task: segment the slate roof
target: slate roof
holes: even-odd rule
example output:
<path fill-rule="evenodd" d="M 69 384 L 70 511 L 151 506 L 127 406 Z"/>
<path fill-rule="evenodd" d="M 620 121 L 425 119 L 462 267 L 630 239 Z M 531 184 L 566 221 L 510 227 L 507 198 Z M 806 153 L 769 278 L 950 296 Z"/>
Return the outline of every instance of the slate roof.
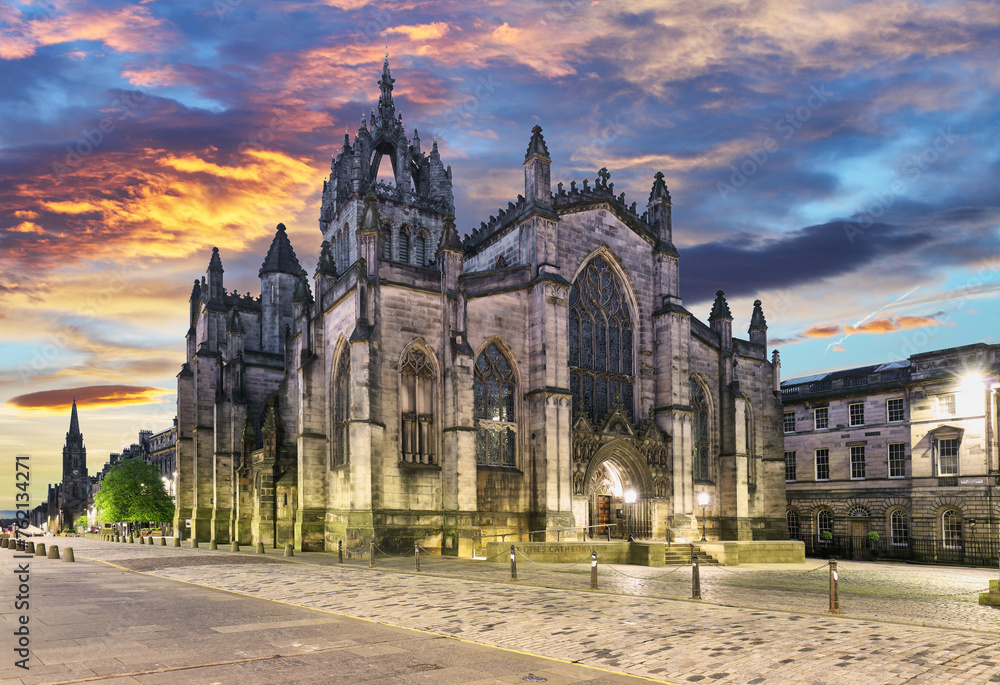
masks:
<path fill-rule="evenodd" d="M 279 223 L 276 228 L 276 233 L 260 270 L 259 277 L 266 273 L 275 272 L 291 274 L 297 276 L 302 272 L 302 268 L 297 259 L 291 244 L 287 236 L 284 224 Z"/>

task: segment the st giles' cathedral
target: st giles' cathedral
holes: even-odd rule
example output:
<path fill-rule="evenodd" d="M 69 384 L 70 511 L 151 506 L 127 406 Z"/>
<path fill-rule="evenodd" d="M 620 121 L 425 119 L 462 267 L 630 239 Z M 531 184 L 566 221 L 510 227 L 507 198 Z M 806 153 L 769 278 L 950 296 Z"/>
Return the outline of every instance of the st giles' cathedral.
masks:
<path fill-rule="evenodd" d="M 425 153 L 416 130 L 409 138 L 393 102 L 393 80 L 387 59 L 382 68 L 379 103 L 351 141 L 347 133 L 324 184 L 320 211 L 321 253 L 312 279 L 302 267 L 280 223 L 260 270 L 260 297 L 227 291 L 221 256 L 216 248 L 191 294 L 185 363 L 178 376 L 177 526 L 199 539 L 329 550 L 375 543 L 385 550 L 425 548 L 466 556 L 499 533 L 535 531 L 534 540 L 583 539 L 588 530 L 658 540 L 701 534 L 700 493 L 708 493 L 707 524 L 711 540 L 787 539 L 777 358 L 767 360 L 765 319 L 758 300 L 750 313 L 748 340 L 733 337 L 733 316 L 720 290 L 706 325 L 683 307 L 678 285 L 678 252 L 672 243 L 671 198 L 661 173 L 656 173 L 644 210 L 617 194 L 605 168 L 592 181 L 550 184 L 551 159 L 540 126 L 533 127 L 524 160 L 524 191 L 462 240 L 455 225 L 452 171 L 441 159 L 436 143 Z M 394 183 L 379 181 L 379 166 L 389 164 Z"/>

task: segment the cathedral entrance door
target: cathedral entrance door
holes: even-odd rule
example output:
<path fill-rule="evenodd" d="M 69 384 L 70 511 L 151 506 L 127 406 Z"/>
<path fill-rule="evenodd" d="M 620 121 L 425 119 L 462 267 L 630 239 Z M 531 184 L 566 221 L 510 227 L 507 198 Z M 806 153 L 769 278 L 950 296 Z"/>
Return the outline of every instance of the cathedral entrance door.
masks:
<path fill-rule="evenodd" d="M 611 495 L 597 495 L 597 519 L 594 524 L 600 526 L 605 526 L 611 523 Z M 592 532 L 595 536 L 602 534 L 606 531 L 600 528 Z"/>

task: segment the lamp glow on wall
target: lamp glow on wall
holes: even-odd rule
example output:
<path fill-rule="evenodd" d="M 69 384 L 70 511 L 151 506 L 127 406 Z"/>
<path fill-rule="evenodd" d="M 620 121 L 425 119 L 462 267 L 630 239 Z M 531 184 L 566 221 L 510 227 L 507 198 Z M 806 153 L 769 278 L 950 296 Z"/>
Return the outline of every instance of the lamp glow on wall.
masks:
<path fill-rule="evenodd" d="M 956 410 L 958 414 L 963 416 L 974 415 L 981 415 L 984 411 L 984 395 L 985 383 L 982 374 L 975 372 L 970 372 L 961 377 L 956 397 Z"/>
<path fill-rule="evenodd" d="M 710 496 L 707 492 L 703 491 L 698 495 L 698 504 L 703 508 L 703 532 L 701 540 L 703 542 L 707 541 L 706 534 L 706 509 L 710 502 Z"/>

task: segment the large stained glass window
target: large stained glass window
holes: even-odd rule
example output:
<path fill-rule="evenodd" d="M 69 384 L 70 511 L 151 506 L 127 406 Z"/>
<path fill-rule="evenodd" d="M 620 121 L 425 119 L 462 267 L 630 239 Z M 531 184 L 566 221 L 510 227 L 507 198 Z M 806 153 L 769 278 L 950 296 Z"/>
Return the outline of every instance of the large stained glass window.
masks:
<path fill-rule="evenodd" d="M 478 357 L 474 372 L 474 416 L 476 431 L 476 460 L 478 465 L 516 467 L 516 432 L 515 411 L 516 383 L 513 367 L 495 343 L 491 343 Z"/>
<path fill-rule="evenodd" d="M 629 417 L 633 417 L 634 401 L 633 342 L 633 327 L 623 287 L 605 259 L 598 255 L 585 267 L 571 288 L 569 301 L 570 381 L 574 407 L 584 412 L 595 427 L 601 422 L 613 404 L 620 401 Z"/>
<path fill-rule="evenodd" d="M 710 465 L 709 404 L 702 385 L 692 378 L 690 382 L 691 404 L 693 411 L 692 440 L 693 444 L 692 467 L 694 481 L 711 481 Z"/>
<path fill-rule="evenodd" d="M 346 345 L 341 352 L 336 366 L 334 384 L 333 413 L 334 440 L 332 454 L 332 465 L 337 466 L 348 463 L 349 451 L 350 383 L 350 349 Z"/>

